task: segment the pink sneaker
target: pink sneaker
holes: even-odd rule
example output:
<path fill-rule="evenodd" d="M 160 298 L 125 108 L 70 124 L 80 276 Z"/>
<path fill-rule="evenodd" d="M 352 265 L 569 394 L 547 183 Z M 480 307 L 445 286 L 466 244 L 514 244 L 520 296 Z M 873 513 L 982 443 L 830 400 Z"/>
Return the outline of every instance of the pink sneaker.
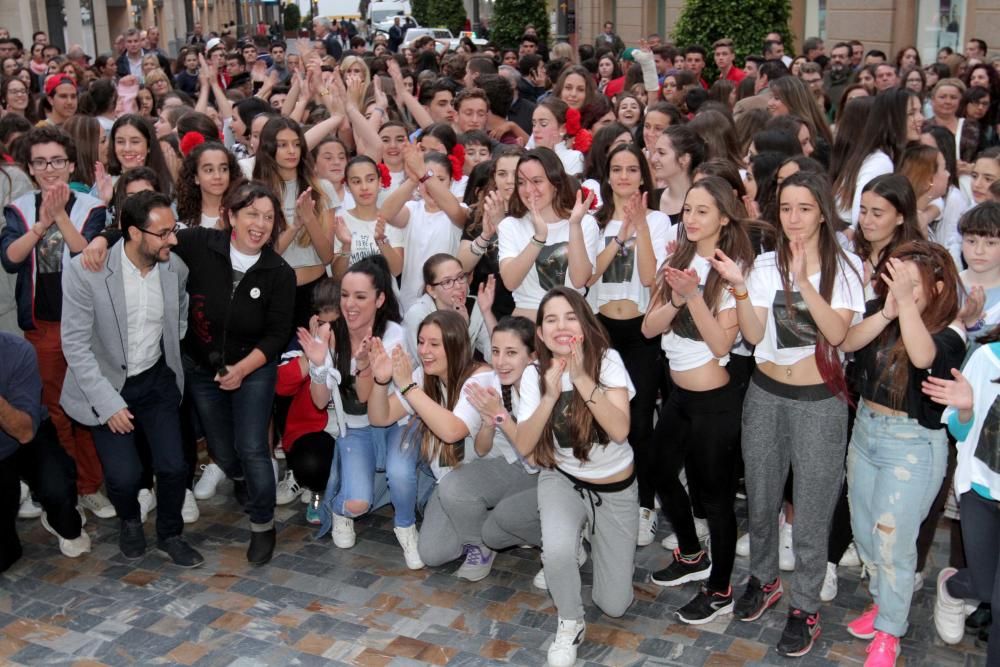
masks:
<path fill-rule="evenodd" d="M 879 631 L 875 633 L 875 637 L 867 648 L 868 656 L 863 667 L 894 667 L 896 663 L 899 651 L 898 638 L 887 633 Z"/>
<path fill-rule="evenodd" d="M 878 611 L 878 605 L 872 604 L 867 610 L 854 620 L 847 624 L 847 630 L 853 636 L 860 639 L 872 639 L 877 636 L 874 624 Z"/>

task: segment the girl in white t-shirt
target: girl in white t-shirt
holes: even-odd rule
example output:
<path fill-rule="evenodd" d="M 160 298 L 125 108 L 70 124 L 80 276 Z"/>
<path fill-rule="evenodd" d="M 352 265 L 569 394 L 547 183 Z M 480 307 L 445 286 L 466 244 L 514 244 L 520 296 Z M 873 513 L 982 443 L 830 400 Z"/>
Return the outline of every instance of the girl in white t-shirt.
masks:
<path fill-rule="evenodd" d="M 417 552 L 415 457 L 401 446 L 404 425 L 398 422 L 375 427 L 369 420 L 367 405 L 373 386 L 370 351 L 372 338 L 379 338 L 381 347 L 391 352 L 396 348 L 405 349 L 404 331 L 399 324 L 399 312 L 389 275 L 381 258 L 365 258 L 350 267 L 341 280 L 340 316 L 333 324 L 330 346 L 333 351 L 321 368 L 310 362 L 311 390 L 314 406 L 325 410 L 331 402 L 336 406 L 341 429 L 327 490 L 324 494 L 324 524 L 320 531 L 322 535 L 332 528 L 334 545 L 340 548 L 352 548 L 355 543 L 354 518 L 366 514 L 373 509 L 376 470 L 384 466 L 390 489 L 390 499 L 395 511 L 394 520 L 396 536 L 403 549 L 407 566 L 413 569 L 423 568 Z"/>
<path fill-rule="evenodd" d="M 379 216 L 378 202 L 379 194 L 388 184 L 388 172 L 380 170 L 381 166 L 368 156 L 356 156 L 349 161 L 345 169 L 347 188 L 354 203 L 353 208 L 343 208 L 335 218 L 335 257 L 333 265 L 333 273 L 335 277 L 343 275 L 350 266 L 367 257 L 380 254 L 384 257 L 391 276 L 397 276 L 401 273 L 403 264 L 403 236 L 401 230 L 386 225 L 385 219 Z"/>
<path fill-rule="evenodd" d="M 592 276 L 599 245 L 600 230 L 594 218 L 587 213 L 592 202 L 592 196 L 585 201 L 563 169 L 558 157 L 548 149 L 540 148 L 526 152 L 518 162 L 515 192 L 509 203 L 509 215 L 500 222 L 498 229 L 500 275 L 506 287 L 512 292 L 515 303 L 514 314 L 534 319 L 538 305 L 547 291 L 557 286 L 567 286 L 582 292 Z"/>
<path fill-rule="evenodd" d="M 680 621 L 700 625 L 733 610 L 733 596 L 730 581 L 735 554 L 737 524 L 733 506 L 737 482 L 734 462 L 739 456 L 739 436 L 742 411 L 742 383 L 733 380 L 725 367 L 739 331 L 734 298 L 710 263 L 717 251 L 723 252 L 745 272 L 754 261 L 753 247 L 741 217 L 742 207 L 729 183 L 713 175 L 698 180 L 689 190 L 683 207 L 683 224 L 679 230 L 677 250 L 667 259 L 660 288 L 643 324 L 644 334 L 663 334 L 662 345 L 667 358 L 674 387 L 659 416 L 657 435 L 659 458 L 656 473 L 659 495 L 678 540 L 671 565 L 651 575 L 651 581 L 663 586 L 677 586 L 687 582 L 708 580 L 696 596 L 676 613 Z M 699 491 L 711 538 L 711 560 L 700 545 L 688 495 L 678 475 L 685 465 L 688 479 Z"/>
<path fill-rule="evenodd" d="M 841 356 L 838 350 L 854 317 L 864 311 L 861 264 L 856 256 L 848 257 L 838 244 L 834 228 L 837 215 L 828 179 L 823 175 L 800 172 L 783 181 L 778 193 L 781 234 L 776 251 L 759 255 L 747 280 L 737 263 L 718 250 L 711 266 L 732 286 L 741 333 L 755 347 L 757 366 L 745 398 L 742 425 L 742 447 L 750 512 L 751 578 L 743 595 L 736 603 L 733 615 L 744 621 L 756 620 L 781 597 L 783 591 L 778 572 L 778 528 L 773 516 L 781 502 L 789 465 L 794 473 L 793 500 L 797 512 L 793 537 L 797 563 L 793 579 L 788 620 L 776 650 L 783 655 L 795 656 L 807 654 L 819 633 L 819 593 L 824 580 L 830 523 L 843 481 L 847 433 L 847 391 Z"/>
<path fill-rule="evenodd" d="M 390 226 L 403 230 L 403 242 L 399 252 L 403 257 L 399 296 L 404 311 L 413 306 L 423 292 L 423 265 L 428 258 L 439 253 L 456 254 L 468 211 L 449 190 L 452 179 L 452 164 L 447 157 L 439 153 L 424 153 L 416 146 L 407 146 L 404 151 L 404 161 L 407 178 L 385 201 L 379 212 Z M 418 201 L 411 200 L 417 190 L 421 196 Z"/>
<path fill-rule="evenodd" d="M 344 143 L 338 138 L 332 135 L 327 135 L 311 150 L 317 176 L 327 180 L 332 186 L 335 197 L 332 203 L 335 208 L 345 210 L 353 208 L 355 204 L 349 190 L 346 185 L 346 168 L 348 160 L 348 152 Z"/>
<path fill-rule="evenodd" d="M 184 159 L 179 174 L 177 188 L 177 219 L 189 226 L 198 226 L 218 228 L 222 202 L 231 185 L 241 182 L 242 176 L 233 154 L 219 142 L 205 142 L 195 147 Z"/>
<path fill-rule="evenodd" d="M 636 393 L 619 354 L 613 348 L 585 298 L 572 289 L 560 285 L 548 292 L 539 305 L 536 319 L 539 367 L 529 366 L 522 376 L 515 445 L 522 457 L 533 457 L 539 467 L 538 501 L 542 530 L 542 558 L 546 582 L 558 612 L 558 628 L 548 651 L 549 665 L 573 665 L 585 629 L 578 556 L 581 531 L 587 529 L 593 557 L 593 601 L 607 616 L 621 617 L 634 599 L 632 582 L 638 522 L 638 501 L 632 450 L 627 441 L 630 420 L 629 403 Z"/>
<path fill-rule="evenodd" d="M 646 201 L 653 182 L 645 157 L 633 142 L 614 146 L 606 156 L 601 187 L 604 204 L 594 217 L 601 228 L 600 248 L 590 286 L 590 300 L 598 309 L 597 317 L 609 333 L 612 345 L 620 354 L 637 390 L 637 397 L 631 404 L 631 428 L 628 439 L 636 455 L 639 484 L 640 517 L 637 546 L 651 544 L 656 531 L 651 453 L 654 412 L 658 387 L 663 377 L 659 332 L 647 338 L 642 331 L 643 318 L 649 304 L 651 286 L 655 284 L 657 269 L 666 258 L 670 221 L 662 212 L 648 210 Z"/>
<path fill-rule="evenodd" d="M 584 154 L 572 148 L 576 136 L 580 131 L 580 112 L 570 108 L 565 102 L 551 95 L 538 105 L 532 115 L 532 137 L 534 141 L 533 147 L 546 148 L 554 151 L 559 158 L 566 172 L 573 176 L 580 176 L 584 170 Z"/>
<path fill-rule="evenodd" d="M 368 401 L 368 417 L 372 424 L 390 426 L 414 414 L 420 419 L 408 421 L 401 445 L 405 458 L 413 462 L 412 487 L 416 491 L 416 466 L 423 464 L 429 467 L 436 480 L 440 480 L 454 468 L 473 456 L 473 439 L 467 422 L 473 419 L 476 412 L 463 398 L 463 387 L 469 378 L 488 375 L 489 369 L 473 359 L 464 320 L 454 311 L 436 311 L 425 318 L 418 332 L 419 367 L 414 372 L 412 360 L 402 346 L 387 352 L 381 340 L 375 337 L 370 345 L 374 386 Z M 424 563 L 415 531 L 402 534 L 397 530 L 400 540 L 408 554 L 408 566 Z M 411 546 L 417 557 L 412 564 L 409 559 Z M 395 389 L 390 393 L 389 385 L 395 383 Z M 404 545 L 404 539 L 413 541 Z M 433 564 L 444 562 L 434 559 Z"/>

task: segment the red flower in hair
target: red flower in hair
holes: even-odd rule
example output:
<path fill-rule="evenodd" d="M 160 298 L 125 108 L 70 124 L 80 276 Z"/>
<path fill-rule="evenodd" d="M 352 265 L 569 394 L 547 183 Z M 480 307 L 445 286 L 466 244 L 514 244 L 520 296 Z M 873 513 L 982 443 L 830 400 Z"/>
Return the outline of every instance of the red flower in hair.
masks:
<path fill-rule="evenodd" d="M 463 176 L 464 162 L 466 157 L 466 153 L 463 145 L 459 144 L 456 144 L 448 156 L 448 158 L 452 166 L 452 179 L 456 181 L 460 180 Z"/>
<path fill-rule="evenodd" d="M 578 134 L 581 129 L 581 119 L 580 112 L 574 108 L 569 108 L 566 113 L 565 129 L 567 136 L 572 137 Z"/>
<path fill-rule="evenodd" d="M 382 188 L 389 188 L 391 185 L 391 176 L 388 166 L 383 162 L 379 162 L 377 166 L 380 177 L 381 185 Z"/>
<path fill-rule="evenodd" d="M 581 187 L 581 201 L 586 202 L 587 198 L 593 193 L 594 197 L 589 207 L 589 210 L 592 211 L 596 210 L 599 206 L 598 202 L 597 193 L 593 192 L 589 189 L 585 187 Z"/>
<path fill-rule="evenodd" d="M 181 140 L 179 146 L 181 154 L 185 157 L 196 147 L 201 144 L 205 143 L 206 139 L 200 132 L 192 131 L 185 134 L 185 135 Z"/>
<path fill-rule="evenodd" d="M 581 152 L 582 153 L 587 153 L 591 147 L 592 141 L 592 135 L 589 130 L 582 130 L 575 136 L 573 144 L 573 149 Z"/>

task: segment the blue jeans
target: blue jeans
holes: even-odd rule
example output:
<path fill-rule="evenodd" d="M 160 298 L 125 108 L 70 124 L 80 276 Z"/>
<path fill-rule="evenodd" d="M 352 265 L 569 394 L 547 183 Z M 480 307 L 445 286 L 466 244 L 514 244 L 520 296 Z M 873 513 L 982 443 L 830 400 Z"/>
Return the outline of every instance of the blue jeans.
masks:
<path fill-rule="evenodd" d="M 336 442 L 339 458 L 340 488 L 332 503 L 333 511 L 342 516 L 354 517 L 359 515 L 348 511 L 345 506 L 348 501 L 362 501 L 368 504 L 368 511 L 373 510 L 376 471 L 385 469 L 389 489 L 390 499 L 395 511 L 394 519 L 396 527 L 408 527 L 415 524 L 416 519 L 418 444 L 414 443 L 404 448 L 402 442 L 404 426 L 395 425 L 385 428 L 368 426 L 360 428 L 346 428 L 346 434 Z"/>
<path fill-rule="evenodd" d="M 277 374 L 277 364 L 267 364 L 245 377 L 240 387 L 234 391 L 222 390 L 214 379 L 215 371 L 199 368 L 186 356 L 184 360 L 185 375 L 206 436 L 213 461 L 223 470 L 230 479 L 246 480 L 248 495 L 247 512 L 253 524 L 267 524 L 273 520 L 276 490 L 268 438 L 268 425 L 271 417 Z"/>
<path fill-rule="evenodd" d="M 878 608 L 874 628 L 897 637 L 905 635 L 912 594 L 912 582 L 917 560 L 916 537 L 942 482 L 947 464 L 947 435 L 945 429 L 931 430 L 919 425 L 916 420 L 901 416 L 877 415 L 863 401 L 858 409 L 847 458 L 848 495 L 852 528 L 860 556 L 872 573 L 871 591 Z"/>

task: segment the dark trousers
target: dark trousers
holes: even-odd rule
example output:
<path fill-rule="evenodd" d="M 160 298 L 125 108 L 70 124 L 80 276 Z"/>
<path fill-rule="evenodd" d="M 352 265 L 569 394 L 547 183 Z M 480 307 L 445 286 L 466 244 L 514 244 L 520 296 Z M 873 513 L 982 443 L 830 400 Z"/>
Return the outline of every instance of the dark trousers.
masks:
<path fill-rule="evenodd" d="M 24 479 L 41 505 L 52 528 L 60 535 L 68 539 L 79 537 L 82 527 L 82 520 L 77 510 L 76 467 L 73 460 L 60 444 L 56 430 L 51 420 L 46 418 L 41 423 L 33 441 L 19 448 L 15 453 L 0 461 L 0 572 L 5 571 L 22 556 L 22 548 L 16 530 L 17 515 L 20 503 L 20 480 Z"/>
<path fill-rule="evenodd" d="M 268 424 L 271 417 L 277 376 L 277 365 L 272 363 L 263 366 L 244 378 L 240 387 L 232 391 L 222 390 L 214 379 L 215 371 L 199 368 L 190 358 L 185 358 L 185 377 L 204 429 L 212 459 L 232 480 L 246 480 L 248 494 L 247 511 L 253 524 L 267 524 L 273 520 L 276 489 L 268 439 Z"/>
<path fill-rule="evenodd" d="M 292 443 L 291 451 L 286 454 L 288 465 L 293 472 L 299 484 L 315 493 L 323 493 L 327 485 L 334 454 L 335 442 L 334 438 L 324 431 L 304 434 Z"/>
<path fill-rule="evenodd" d="M 688 481 L 695 481 L 692 493 L 698 493 L 708 522 L 711 539 L 712 571 L 708 587 L 715 591 L 726 591 L 729 587 L 735 552 L 737 524 L 734 508 L 736 481 L 736 462 L 740 445 L 740 427 L 742 412 L 742 388 L 730 382 L 727 386 L 713 390 L 697 392 L 685 390 L 675 386 L 663 407 L 657 427 L 657 438 L 660 442 L 657 470 L 658 491 L 665 511 L 677 535 L 681 553 L 691 555 L 701 550 L 691 510 L 691 502 L 679 478 L 679 471 L 686 465 Z"/>
<path fill-rule="evenodd" d="M 660 336 L 648 339 L 641 333 L 642 317 L 625 320 L 617 320 L 598 314 L 598 318 L 608 331 L 613 346 L 619 353 L 636 389 L 635 397 L 630 401 L 630 427 L 628 439 L 634 453 L 638 485 L 640 507 L 654 509 L 655 486 L 652 471 L 653 418 L 656 407 L 657 392 L 663 367 L 661 361 Z"/>
<path fill-rule="evenodd" d="M 1000 504 L 993 500 L 986 499 L 974 491 L 967 491 L 960 498 L 962 531 L 968 565 L 949 578 L 946 584 L 949 594 L 957 598 L 990 602 L 994 610 L 1000 610 L 1000 522 Z M 990 635 L 993 641 L 989 642 L 987 653 L 987 665 L 994 667 L 1000 664 L 1000 619 L 1000 613 L 994 612 Z"/>
<path fill-rule="evenodd" d="M 176 383 L 176 376 L 161 357 L 154 367 L 127 379 L 120 393 L 133 417 L 134 431 L 124 434 L 115 434 L 106 426 L 94 427 L 93 435 L 105 474 L 106 486 L 109 498 L 121 520 L 140 519 L 140 511 L 137 495 L 142 485 L 143 468 L 136 438 L 140 432 L 148 443 L 154 472 L 156 476 L 157 519 L 156 526 L 157 537 L 161 540 L 181 534 L 183 529 L 181 510 L 184 498 L 186 475 L 179 421 L 179 409 L 181 394 Z"/>

